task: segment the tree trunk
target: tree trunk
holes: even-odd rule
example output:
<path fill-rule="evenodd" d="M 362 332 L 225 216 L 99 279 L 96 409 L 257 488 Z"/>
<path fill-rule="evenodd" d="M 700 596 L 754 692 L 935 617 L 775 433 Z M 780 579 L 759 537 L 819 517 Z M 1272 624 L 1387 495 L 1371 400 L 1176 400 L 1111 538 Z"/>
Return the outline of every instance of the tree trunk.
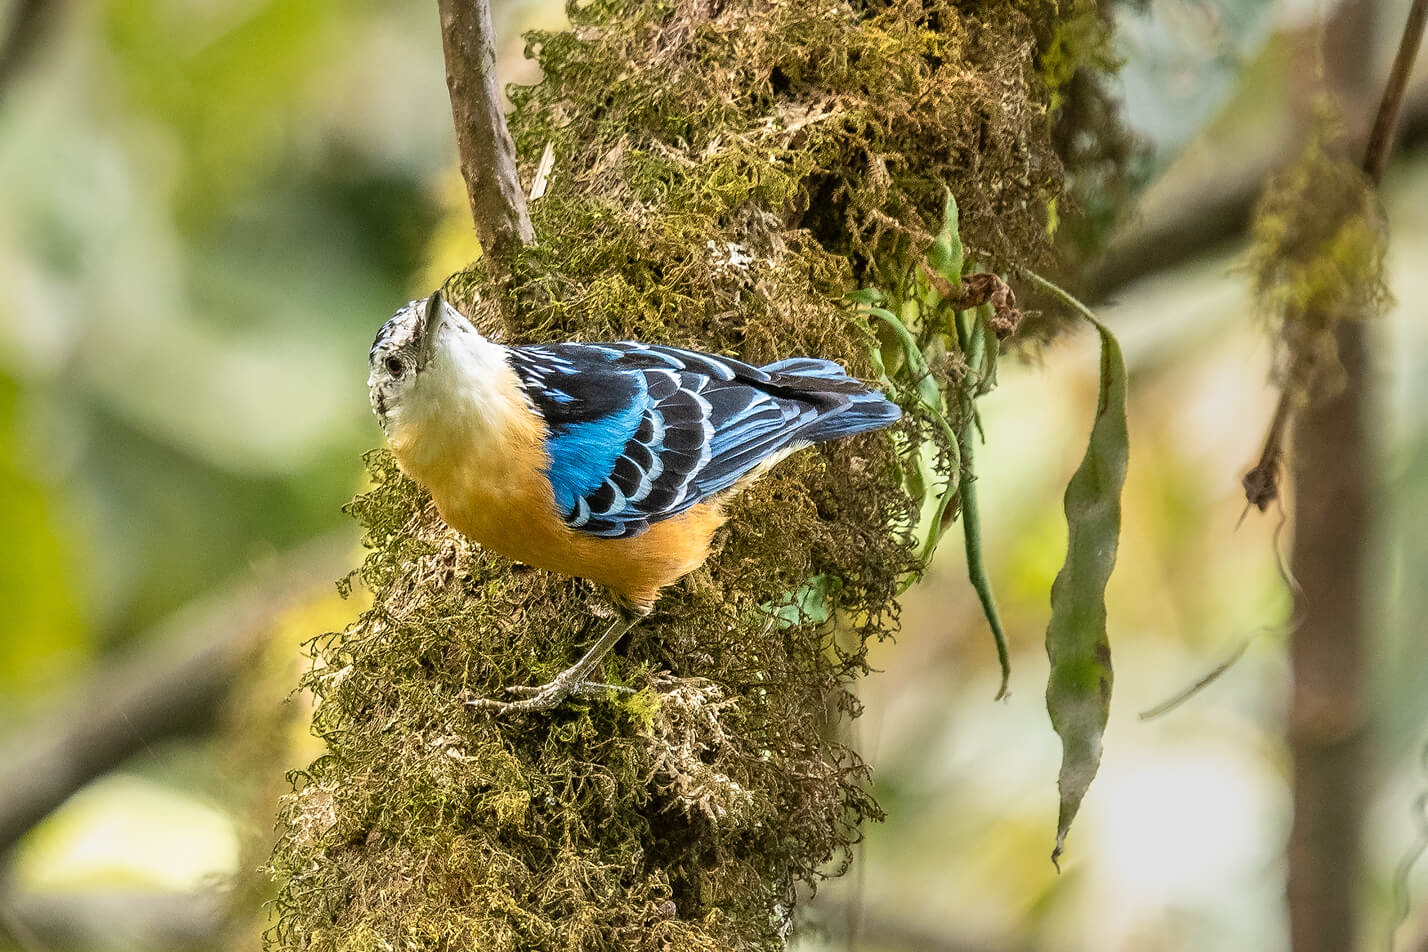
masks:
<path fill-rule="evenodd" d="M 1292 945 L 1295 952 L 1344 952 L 1355 947 L 1359 927 L 1360 837 L 1367 786 L 1367 713 L 1364 698 L 1365 612 L 1364 569 L 1370 549 L 1370 486 L 1374 460 L 1369 444 L 1365 331 L 1363 322 L 1343 322 L 1337 339 L 1348 384 L 1340 394 L 1303 411 L 1296 432 L 1294 460 L 1295 534 L 1292 568 L 1302 589 L 1297 600 L 1298 623 L 1289 641 L 1293 686 L 1287 738 L 1293 759 L 1293 821 L 1288 848 L 1288 892 Z"/>

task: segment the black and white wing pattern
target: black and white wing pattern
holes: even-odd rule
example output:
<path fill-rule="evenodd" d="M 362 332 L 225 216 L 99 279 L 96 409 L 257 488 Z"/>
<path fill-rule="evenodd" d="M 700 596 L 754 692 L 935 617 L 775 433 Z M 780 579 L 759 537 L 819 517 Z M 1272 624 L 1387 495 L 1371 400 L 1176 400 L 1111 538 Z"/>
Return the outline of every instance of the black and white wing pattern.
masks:
<path fill-rule="evenodd" d="M 836 363 L 812 358 L 793 358 L 760 368 L 735 360 L 670 347 L 621 342 L 596 344 L 563 343 L 509 348 L 509 358 L 532 404 L 547 424 L 548 475 L 559 511 L 573 529 L 603 537 L 629 537 L 730 488 L 768 458 L 799 446 L 887 426 L 899 417 L 898 407 L 852 378 Z"/>

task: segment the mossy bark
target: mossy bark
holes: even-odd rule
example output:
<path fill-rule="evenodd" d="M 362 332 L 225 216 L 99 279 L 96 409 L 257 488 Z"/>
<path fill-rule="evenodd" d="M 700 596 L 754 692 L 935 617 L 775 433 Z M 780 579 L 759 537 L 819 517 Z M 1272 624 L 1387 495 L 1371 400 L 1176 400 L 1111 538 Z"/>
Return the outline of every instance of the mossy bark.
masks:
<path fill-rule="evenodd" d="M 375 486 L 352 505 L 371 551 L 359 575 L 376 601 L 348 630 L 317 638 L 308 685 L 320 700 L 314 725 L 329 747 L 286 798 L 272 867 L 280 885 L 274 949 L 779 949 L 785 943 L 800 888 L 843 869 L 864 820 L 879 816 L 862 762 L 837 740 L 836 721 L 857 712 L 848 682 L 865 670 L 865 643 L 896 631 L 896 593 L 913 572 L 918 505 L 905 488 L 911 458 L 942 437 L 909 391 L 896 394 L 911 411 L 893 434 L 872 434 L 791 458 L 735 502 L 708 566 L 671 589 L 605 665 L 604 678 L 639 693 L 572 700 L 550 715 L 492 718 L 463 702 L 554 675 L 605 625 L 605 597 L 586 583 L 526 569 L 478 549 L 443 525 L 427 497 L 380 452 L 368 458 Z M 1066 194 L 1066 173 L 1053 145 L 1053 99 L 1079 68 L 1107 61 L 1103 47 L 1075 51 L 1069 23 L 1088 14 L 1037 2 L 596 1 L 571 7 L 572 30 L 529 37 L 545 76 L 539 85 L 514 90 L 511 128 L 527 178 L 548 142 L 556 156 L 546 197 L 530 209 L 538 240 L 497 277 L 479 264 L 451 284 L 452 297 L 485 329 L 507 341 L 632 338 L 696 347 L 759 363 L 799 353 L 831 358 L 874 380 L 876 334 L 840 298 L 857 286 L 906 287 L 941 220 L 947 187 L 958 197 L 969 258 L 1004 267 L 1048 256 L 1050 208 Z M 951 358 L 929 364 L 954 416 L 967 368 Z"/>

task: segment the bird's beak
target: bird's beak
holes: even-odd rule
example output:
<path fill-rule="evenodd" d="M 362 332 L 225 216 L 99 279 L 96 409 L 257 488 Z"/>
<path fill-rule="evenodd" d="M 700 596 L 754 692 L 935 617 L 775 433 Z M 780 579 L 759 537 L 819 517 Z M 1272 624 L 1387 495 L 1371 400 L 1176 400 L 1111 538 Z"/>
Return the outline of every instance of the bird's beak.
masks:
<path fill-rule="evenodd" d="M 437 290 L 428 299 L 424 307 L 418 369 L 424 369 L 434 354 L 438 333 L 444 317 L 444 303 L 441 292 Z"/>

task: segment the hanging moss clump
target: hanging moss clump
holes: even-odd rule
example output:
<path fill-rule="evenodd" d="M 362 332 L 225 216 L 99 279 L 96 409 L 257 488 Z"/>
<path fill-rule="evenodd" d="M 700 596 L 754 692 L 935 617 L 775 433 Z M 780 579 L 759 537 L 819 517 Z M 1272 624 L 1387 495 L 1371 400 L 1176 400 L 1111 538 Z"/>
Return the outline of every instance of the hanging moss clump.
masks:
<path fill-rule="evenodd" d="M 1321 105 L 1318 126 L 1299 159 L 1269 182 L 1256 208 L 1252 230 L 1251 272 L 1257 299 L 1270 320 L 1277 340 L 1275 374 L 1278 382 L 1298 403 L 1337 392 L 1343 383 L 1335 331 L 1341 322 L 1379 315 L 1389 297 L 1383 273 L 1386 242 L 1385 223 L 1376 188 L 1359 166 L 1348 157 L 1339 121 L 1330 107 Z"/>
<path fill-rule="evenodd" d="M 927 446 L 949 486 L 959 475 L 945 433 L 960 433 L 974 379 L 954 353 L 930 362 L 950 425 L 935 425 L 913 394 L 919 381 L 892 379 L 908 412 L 899 428 L 795 455 L 739 499 L 706 567 L 673 587 L 608 660 L 602 677 L 635 692 L 575 698 L 548 715 L 493 717 L 464 704 L 513 684 L 540 684 L 568 664 L 610 619 L 605 597 L 588 583 L 518 566 L 471 545 L 441 522 L 428 498 L 380 451 L 367 458 L 374 487 L 352 504 L 370 550 L 358 577 L 375 602 L 348 630 L 316 639 L 307 684 L 319 700 L 314 724 L 329 752 L 293 779 L 271 867 L 280 886 L 270 946 L 281 949 L 681 950 L 782 949 L 801 888 L 844 868 L 863 821 L 879 816 L 862 762 L 836 739 L 839 720 L 858 713 L 847 684 L 865 669 L 865 643 L 896 631 L 896 595 L 917 564 L 918 505 L 907 489 Z M 1055 85 L 1074 73 L 1056 5 L 1032 0 L 804 3 L 757 0 L 599 0 L 570 6 L 571 31 L 530 37 L 544 80 L 513 92 L 512 128 L 527 181 L 547 144 L 555 156 L 547 194 L 530 209 L 540 244 L 523 252 L 510 279 L 496 280 L 479 265 L 452 283 L 452 297 L 485 331 L 507 342 L 633 338 L 693 347 L 761 363 L 798 353 L 834 359 L 875 381 L 877 336 L 841 296 L 862 285 L 907 290 L 942 219 L 948 188 L 958 198 L 967 257 L 998 269 L 1047 256 L 1049 214 L 1065 185 L 1048 118 Z M 1058 36 L 1056 71 L 1040 58 Z"/>

